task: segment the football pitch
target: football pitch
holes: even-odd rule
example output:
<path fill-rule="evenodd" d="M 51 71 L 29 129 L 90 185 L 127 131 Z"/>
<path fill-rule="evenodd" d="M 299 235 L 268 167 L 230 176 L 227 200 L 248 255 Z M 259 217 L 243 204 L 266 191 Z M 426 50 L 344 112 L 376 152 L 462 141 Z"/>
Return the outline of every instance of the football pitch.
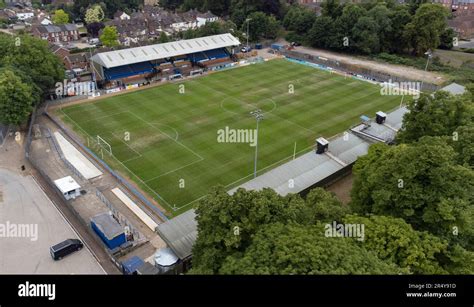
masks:
<path fill-rule="evenodd" d="M 364 114 L 373 117 L 376 111 L 388 111 L 400 104 L 401 96 L 381 96 L 379 86 L 280 59 L 215 73 L 205 76 L 177 83 L 172 83 L 102 99 L 94 102 L 71 106 L 57 110 L 57 114 L 82 137 L 97 141 L 97 134 L 110 145 L 113 155 L 107 155 L 108 146 L 103 144 L 104 159 L 110 166 L 126 175 L 173 215 L 181 213 L 189 209 L 215 185 L 222 185 L 230 189 L 253 178 L 255 147 L 238 139 L 217 137 L 225 130 L 255 131 L 257 119 L 249 113 L 257 109 L 262 111 L 264 118 L 259 124 L 258 153 L 258 175 L 292 159 L 296 145 L 296 155 L 304 154 L 313 148 L 317 137 L 329 137 L 342 132 L 359 121 L 359 117 Z M 100 153 L 100 148 L 91 146 L 95 152 Z"/>

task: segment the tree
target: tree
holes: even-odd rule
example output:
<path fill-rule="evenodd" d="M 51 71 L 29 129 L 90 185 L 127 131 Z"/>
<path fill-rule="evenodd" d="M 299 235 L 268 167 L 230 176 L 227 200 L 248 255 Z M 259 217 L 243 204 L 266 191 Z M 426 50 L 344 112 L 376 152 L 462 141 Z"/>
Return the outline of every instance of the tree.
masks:
<path fill-rule="evenodd" d="M 353 241 L 365 249 L 374 253 L 380 259 L 391 262 L 413 274 L 446 274 L 447 272 L 439 262 L 438 258 L 442 255 L 447 253 L 447 249 L 448 243 L 429 233 L 416 231 L 402 219 L 398 218 L 383 216 L 376 216 L 364 217 L 353 215 L 349 215 L 344 218 L 344 224 L 360 224 L 364 225 L 364 240 L 362 241 L 355 239 Z"/>
<path fill-rule="evenodd" d="M 472 167 L 474 164 L 474 124 L 471 122 L 470 124 L 463 126 L 458 127 L 453 135 L 450 139 L 450 143 L 453 148 L 457 154 L 457 163 L 463 165 L 467 167 Z"/>
<path fill-rule="evenodd" d="M 321 8 L 322 6 L 322 16 L 330 17 L 330 18 L 335 20 L 337 18 L 342 14 L 343 7 L 344 6 L 339 3 L 339 0 L 327 0 L 322 3 Z"/>
<path fill-rule="evenodd" d="M 246 19 L 246 15 L 244 10 L 242 9 L 237 9 L 232 12 L 231 19 L 239 28 L 242 27 Z"/>
<path fill-rule="evenodd" d="M 105 14 L 101 6 L 99 5 L 95 5 L 87 9 L 87 10 L 85 14 L 85 19 L 84 19 L 87 24 L 98 23 L 102 22 L 105 16 Z"/>
<path fill-rule="evenodd" d="M 222 33 L 221 31 L 221 27 L 219 22 L 207 22 L 206 24 L 197 29 L 198 37 L 208 36 L 220 34 Z"/>
<path fill-rule="evenodd" d="M 355 164 L 353 170 L 355 178 L 351 196 L 352 200 L 351 206 L 354 211 L 361 214 L 370 213 L 378 215 L 387 215 L 402 218 L 415 229 L 421 231 L 426 230 L 451 242 L 457 242 L 465 246 L 471 245 L 474 234 L 472 223 L 474 216 L 474 170 L 456 164 L 456 154 L 451 146 L 440 146 L 440 140 L 422 138 L 419 142 L 410 145 L 404 144 L 390 147 L 386 145 L 378 144 L 370 146 L 368 155 L 359 158 Z"/>
<path fill-rule="evenodd" d="M 440 44 L 440 37 L 447 27 L 446 19 L 447 19 L 448 12 L 442 5 L 427 3 L 421 5 L 416 11 L 411 22 L 406 25 L 405 32 L 405 36 L 408 40 L 415 54 L 420 55 L 427 51 L 429 49 L 436 49 Z"/>
<path fill-rule="evenodd" d="M 99 22 L 94 22 L 86 25 L 88 33 L 93 37 L 98 37 L 100 32 L 105 26 L 103 23 Z"/>
<path fill-rule="evenodd" d="M 395 265 L 382 261 L 373 254 L 360 247 L 350 239 L 344 238 L 325 237 L 324 225 L 320 224 L 308 226 L 294 225 L 285 225 L 278 223 L 263 226 L 253 239 L 252 243 L 243 255 L 236 254 L 226 258 L 219 272 L 221 274 L 352 274 L 395 274 L 404 272 Z"/>
<path fill-rule="evenodd" d="M 64 10 L 60 9 L 54 12 L 53 19 L 53 23 L 59 25 L 63 24 L 67 24 L 69 21 L 69 16 Z"/>
<path fill-rule="evenodd" d="M 335 195 L 321 188 L 315 188 L 310 191 L 306 197 L 306 201 L 307 207 L 305 217 L 309 219 L 305 224 L 313 224 L 319 221 L 322 222 L 327 222 L 329 223 L 334 221 L 341 222 L 344 216 L 350 213 L 350 208 L 339 201 Z"/>
<path fill-rule="evenodd" d="M 56 55 L 50 52 L 47 42 L 37 38 L 27 35 L 22 35 L 17 37 L 13 37 L 8 35 L 0 35 L 0 66 L 14 67 L 29 77 L 32 82 L 38 87 L 39 92 L 39 96 L 44 96 L 55 86 L 56 82 L 60 81 L 64 79 L 64 66 Z"/>
<path fill-rule="evenodd" d="M 451 49 L 453 46 L 454 41 L 453 43 L 454 38 L 456 35 L 453 29 L 451 28 L 446 28 L 442 33 L 440 37 L 440 43 L 439 48 L 444 49 Z"/>
<path fill-rule="evenodd" d="M 204 11 L 210 11 L 215 14 L 220 16 L 227 15 L 229 11 L 230 4 L 230 0 L 204 0 L 204 3 L 202 9 Z"/>
<path fill-rule="evenodd" d="M 393 52 L 401 53 L 406 49 L 408 45 L 405 39 L 405 26 L 411 22 L 411 16 L 406 6 L 397 6 L 390 10 L 390 16 L 392 27 L 392 31 L 388 34 L 387 38 L 389 46 L 389 50 Z"/>
<path fill-rule="evenodd" d="M 192 9 L 196 9 L 201 11 L 204 5 L 204 0 L 184 0 L 184 1 L 181 7 L 183 11 L 187 11 Z"/>
<path fill-rule="evenodd" d="M 472 104 L 472 96 L 468 93 L 464 95 L 453 96 L 446 92 L 439 91 L 432 95 L 422 94 L 419 99 L 410 101 L 407 106 L 409 112 L 405 114 L 402 128 L 397 135 L 397 141 L 405 143 L 415 142 L 420 138 L 424 136 L 451 136 L 459 126 L 466 125 L 473 122 L 474 118 L 474 108 Z"/>
<path fill-rule="evenodd" d="M 290 31 L 294 31 L 298 34 L 304 34 L 308 32 L 311 28 L 316 19 L 316 15 L 311 11 L 307 9 L 302 8 L 298 6 L 292 6 L 285 16 L 283 20 L 283 25 L 286 29 Z"/>
<path fill-rule="evenodd" d="M 309 31 L 307 37 L 308 37 L 308 41 L 311 45 L 315 47 L 330 48 L 333 43 L 334 35 L 334 24 L 333 20 L 329 17 L 325 16 L 322 16 L 317 18 L 312 27 Z"/>
<path fill-rule="evenodd" d="M 159 40 L 158 38 L 159 43 L 164 43 L 169 42 L 169 39 L 166 33 L 165 32 L 161 32 L 160 35 Z"/>
<path fill-rule="evenodd" d="M 376 25 L 376 31 L 380 44 L 380 49 L 384 51 L 390 49 L 390 44 L 387 39 L 392 31 L 393 31 L 392 26 L 392 22 L 390 16 L 390 10 L 383 4 L 379 4 L 374 7 L 368 12 L 368 16 L 369 16 L 375 21 Z"/>
<path fill-rule="evenodd" d="M 0 74 L 0 123 L 18 125 L 24 123 L 27 119 L 33 108 L 34 100 L 32 86 L 22 82 L 21 78 L 15 75 L 15 73 L 11 70 L 3 70 Z"/>
<path fill-rule="evenodd" d="M 104 13 L 104 17 L 112 18 L 115 13 L 120 10 L 129 13 L 139 10 L 143 5 L 143 0 L 74 0 L 74 3 L 72 7 L 72 11 L 77 18 L 85 17 L 88 8 L 92 7 L 96 5 L 100 5 Z"/>
<path fill-rule="evenodd" d="M 252 41 L 257 41 L 262 38 L 275 38 L 279 25 L 274 16 L 268 16 L 262 12 L 254 12 L 247 17 L 250 19 L 249 30 L 249 39 Z M 241 31 L 242 30 L 245 34 L 247 30 L 247 22 L 243 22 Z"/>
<path fill-rule="evenodd" d="M 265 189 L 261 191 L 247 191 L 241 188 L 231 196 L 226 191 L 223 187 L 216 187 L 207 197 L 201 201 L 196 209 L 198 228 L 198 237 L 193 249 L 193 272 L 198 273 L 218 273 L 225 260 L 230 256 L 240 257 L 252 243 L 254 236 L 266 225 L 277 223 L 306 225 L 310 226 L 320 222 L 326 222 L 341 221 L 344 215 L 349 212 L 348 208 L 343 206 L 334 195 L 320 188 L 316 188 L 308 194 L 305 201 L 298 195 L 280 196 L 270 189 Z"/>
<path fill-rule="evenodd" d="M 430 1 L 428 0 L 409 0 L 408 3 L 408 8 L 411 15 L 414 15 L 418 9 L 421 5 L 426 3 L 430 3 Z"/>
<path fill-rule="evenodd" d="M 380 42 L 377 31 L 379 30 L 377 24 L 373 18 L 366 16 L 362 16 L 364 17 L 359 18 L 357 22 L 352 30 L 354 43 L 355 46 L 359 52 L 367 54 L 376 53 L 380 51 Z"/>
<path fill-rule="evenodd" d="M 332 47 L 336 49 L 344 49 L 350 51 L 356 51 L 354 43 L 354 36 L 353 30 L 354 26 L 360 18 L 367 15 L 367 12 L 363 6 L 354 4 L 353 3 L 349 3 L 344 6 L 341 16 L 335 21 L 334 26 L 334 35 L 330 35 L 334 37 L 332 44 L 331 43 Z"/>
<path fill-rule="evenodd" d="M 106 26 L 103 30 L 100 39 L 104 46 L 110 47 L 114 47 L 119 45 L 118 39 L 118 35 L 116 27 L 112 26 Z"/>
<path fill-rule="evenodd" d="M 214 274 L 218 272 L 224 260 L 231 255 L 244 252 L 251 243 L 252 238 L 263 225 L 276 222 L 289 223 L 298 223 L 305 220 L 305 202 L 298 196 L 281 197 L 269 188 L 261 191 L 247 191 L 240 189 L 230 196 L 223 187 L 217 187 L 210 192 L 206 198 L 201 201 L 196 209 L 198 228 L 198 237 L 193 248 L 193 268 L 194 272 Z"/>
<path fill-rule="evenodd" d="M 164 8 L 172 10 L 176 10 L 178 8 L 184 3 L 184 0 L 161 0 L 160 2 L 160 6 L 164 7 Z"/>

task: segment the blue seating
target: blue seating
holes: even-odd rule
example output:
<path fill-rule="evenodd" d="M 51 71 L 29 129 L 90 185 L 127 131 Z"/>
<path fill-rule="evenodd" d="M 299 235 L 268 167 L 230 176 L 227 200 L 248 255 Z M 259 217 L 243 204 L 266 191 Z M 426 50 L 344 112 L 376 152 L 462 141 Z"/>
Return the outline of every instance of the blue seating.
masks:
<path fill-rule="evenodd" d="M 221 48 L 222 49 L 217 49 L 206 51 L 205 53 L 209 59 L 214 60 L 212 59 L 216 59 L 225 58 L 229 56 L 225 49 Z"/>
<path fill-rule="evenodd" d="M 199 53 L 190 54 L 188 57 L 189 61 L 196 63 L 200 61 L 208 59 L 208 57 L 202 52 L 197 52 Z"/>
<path fill-rule="evenodd" d="M 110 68 L 109 69 L 105 68 L 104 69 L 105 78 L 108 80 L 113 80 L 142 74 L 146 73 L 150 73 L 154 71 L 153 65 L 149 62 L 140 62 L 142 63 L 137 63 L 129 65 L 126 65 Z"/>

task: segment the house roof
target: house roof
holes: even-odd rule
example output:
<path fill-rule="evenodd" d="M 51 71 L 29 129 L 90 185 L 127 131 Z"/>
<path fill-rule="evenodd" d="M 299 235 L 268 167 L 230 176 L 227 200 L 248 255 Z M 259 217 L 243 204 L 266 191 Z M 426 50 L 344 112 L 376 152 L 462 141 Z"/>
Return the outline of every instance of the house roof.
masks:
<path fill-rule="evenodd" d="M 119 50 L 96 54 L 91 58 L 93 62 L 97 63 L 106 68 L 110 68 L 148 61 L 163 59 L 171 57 L 210 50 L 220 48 L 240 45 L 240 41 L 232 35 L 228 33 L 227 34 L 223 34 L 166 43 Z"/>
<path fill-rule="evenodd" d="M 467 89 L 463 86 L 456 83 L 452 83 L 440 89 L 443 91 L 449 92 L 450 94 L 455 95 L 459 95 L 463 94 L 466 90 Z"/>
<path fill-rule="evenodd" d="M 39 25 L 37 26 L 37 30 L 41 33 L 56 33 L 66 31 L 75 31 L 77 30 L 77 26 L 74 24 L 65 24 L 63 25 Z"/>
<path fill-rule="evenodd" d="M 217 16 L 215 15 L 209 11 L 208 11 L 204 13 L 199 13 L 198 12 L 197 17 L 209 19 L 211 18 L 215 18 Z"/>

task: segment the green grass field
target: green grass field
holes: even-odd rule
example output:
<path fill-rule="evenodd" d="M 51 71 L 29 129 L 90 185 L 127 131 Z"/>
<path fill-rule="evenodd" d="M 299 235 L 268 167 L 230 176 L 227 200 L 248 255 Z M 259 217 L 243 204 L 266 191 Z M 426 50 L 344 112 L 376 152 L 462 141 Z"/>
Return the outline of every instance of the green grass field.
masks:
<path fill-rule="evenodd" d="M 90 103 L 63 108 L 56 113 L 81 136 L 95 138 L 98 134 L 112 146 L 113 157 L 104 155 L 104 159 L 114 168 L 126 174 L 173 215 L 181 213 L 189 209 L 214 186 L 220 184 L 231 188 L 253 178 L 253 165 L 255 148 L 245 143 L 218 143 L 217 138 L 218 130 L 227 127 L 234 129 L 255 129 L 257 120 L 248 113 L 258 108 L 265 112 L 259 130 L 258 172 L 262 173 L 287 161 L 292 158 L 295 144 L 297 153 L 302 154 L 312 149 L 316 137 L 322 136 L 330 137 L 347 129 L 358 121 L 360 115 L 366 114 L 372 117 L 377 110 L 389 111 L 400 103 L 400 96 L 381 96 L 379 86 L 283 60 L 272 61 L 229 70 L 194 79 L 124 94 Z M 294 94 L 289 93 L 290 86 L 294 86 Z M 178 92 L 183 84 L 185 93 Z M 130 140 L 125 139 L 129 133 Z"/>

